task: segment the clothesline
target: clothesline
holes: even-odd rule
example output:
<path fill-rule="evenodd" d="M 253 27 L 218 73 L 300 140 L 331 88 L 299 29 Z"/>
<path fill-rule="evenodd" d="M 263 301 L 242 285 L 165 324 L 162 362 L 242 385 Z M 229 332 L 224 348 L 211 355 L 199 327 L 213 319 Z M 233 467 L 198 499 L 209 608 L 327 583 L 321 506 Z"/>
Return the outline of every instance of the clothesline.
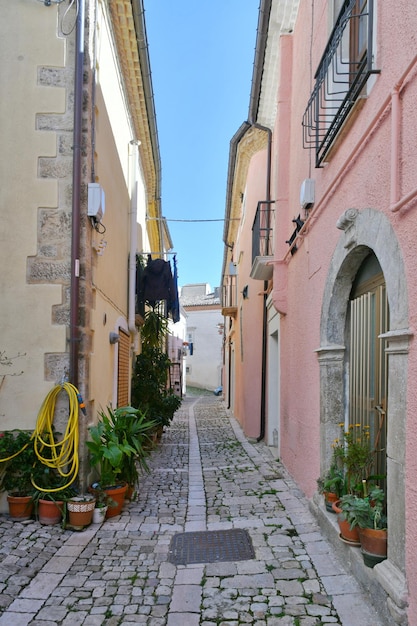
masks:
<path fill-rule="evenodd" d="M 174 251 L 169 251 L 163 252 L 159 251 L 147 252 L 142 251 L 137 253 L 140 255 L 146 256 L 149 255 L 175 255 L 178 254 Z"/>
<path fill-rule="evenodd" d="M 160 217 L 147 217 L 146 220 L 152 220 L 172 222 L 197 222 L 201 223 L 210 222 L 214 222 L 235 221 L 240 221 L 241 218 L 230 218 L 208 219 L 179 219 Z"/>

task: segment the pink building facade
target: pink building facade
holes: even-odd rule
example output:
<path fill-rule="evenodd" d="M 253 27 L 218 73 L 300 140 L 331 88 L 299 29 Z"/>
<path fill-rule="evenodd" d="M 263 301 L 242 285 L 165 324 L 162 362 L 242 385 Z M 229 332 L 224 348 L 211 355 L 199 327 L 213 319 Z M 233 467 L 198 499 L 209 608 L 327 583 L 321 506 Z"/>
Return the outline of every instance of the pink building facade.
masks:
<path fill-rule="evenodd" d="M 416 13 L 408 2 L 344 0 L 307 3 L 296 0 L 261 0 L 248 119 L 231 139 L 227 188 L 222 306 L 225 319 L 223 397 L 249 436 L 267 441 L 307 496 L 323 527 L 338 541 L 334 527 L 317 494 L 317 479 L 329 467 L 333 441 L 339 436 L 341 423 L 370 424 L 371 436 L 378 445 L 379 470 L 385 477 L 389 536 L 387 559 L 370 570 L 348 546 L 341 547 L 357 578 L 369 590 L 386 624 L 417 624 L 417 536 L 413 528 L 417 505 L 413 495 L 417 489 L 416 390 L 417 357 L 414 339 L 417 310 L 416 253 L 417 161 L 417 96 Z"/>

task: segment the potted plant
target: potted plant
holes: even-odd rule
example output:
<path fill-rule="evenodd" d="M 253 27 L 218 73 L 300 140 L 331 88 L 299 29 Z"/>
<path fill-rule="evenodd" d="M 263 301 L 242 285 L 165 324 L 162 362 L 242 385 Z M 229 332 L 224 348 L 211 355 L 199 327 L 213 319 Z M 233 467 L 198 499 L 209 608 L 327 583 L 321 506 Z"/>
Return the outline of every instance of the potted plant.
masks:
<path fill-rule="evenodd" d="M 142 352 L 137 356 L 134 366 L 132 381 L 131 401 L 133 406 L 141 410 L 147 417 L 155 422 L 155 436 L 160 438 L 163 429 L 171 423 L 175 412 L 181 404 L 181 398 L 177 396 L 169 386 L 169 374 L 171 362 L 164 348 L 168 329 L 167 319 L 152 308 L 146 312 L 144 323 L 141 330 L 142 342 Z"/>
<path fill-rule="evenodd" d="M 32 479 L 34 488 L 32 495 L 36 517 L 41 524 L 48 525 L 59 524 L 66 516 L 66 502 L 77 494 L 73 486 L 68 485 L 66 479 L 54 468 L 43 465 Z"/>
<path fill-rule="evenodd" d="M 181 399 L 167 386 L 170 361 L 166 354 L 156 346 L 143 345 L 142 353 L 137 356 L 134 367 L 132 382 L 132 405 L 147 415 L 155 424 L 155 427 L 160 437 L 163 428 L 169 426 L 173 418 L 175 411 L 181 406 Z"/>
<path fill-rule="evenodd" d="M 375 458 L 375 450 L 371 449 L 370 441 L 369 426 L 361 426 L 361 424 L 350 424 L 346 431 L 344 423 L 340 423 L 341 432 L 341 436 L 333 442 L 333 456 L 336 466 L 343 469 L 345 484 L 345 493 L 362 495 L 363 482 L 370 478 L 371 471 Z"/>
<path fill-rule="evenodd" d="M 86 442 L 90 452 L 90 464 L 99 470 L 100 476 L 99 482 L 92 486 L 93 490 L 98 487 L 116 502 L 117 506 L 108 508 L 106 516 L 111 517 L 117 515 L 121 512 L 129 482 L 136 484 L 138 477 L 137 464 L 147 470 L 146 457 L 148 453 L 144 448 L 144 443 L 148 437 L 148 433 L 154 426 L 153 422 L 146 419 L 142 412 L 129 406 L 115 409 L 108 407 L 106 412 L 100 412 L 100 421 L 89 429 L 91 440 Z"/>
<path fill-rule="evenodd" d="M 359 530 L 354 519 L 354 509 L 357 500 L 362 499 L 355 494 L 343 494 L 339 500 L 332 505 L 333 509 L 337 514 L 337 519 L 339 527 L 341 540 L 355 546 L 360 546 Z"/>
<path fill-rule="evenodd" d="M 22 430 L 13 430 L 0 433 L 0 458 L 1 466 L 0 489 L 7 492 L 7 496 L 10 518 L 15 521 L 23 521 L 28 519 L 32 516 L 34 505 L 32 498 L 32 494 L 34 490 L 32 483 L 32 474 L 39 465 L 34 448 L 33 440 L 31 434 Z"/>
<path fill-rule="evenodd" d="M 337 513 L 341 539 L 353 545 L 360 546 L 358 526 L 352 522 L 352 508 L 356 503 L 356 498 L 363 499 L 365 482 L 371 479 L 371 471 L 374 461 L 375 453 L 370 444 L 369 427 L 358 424 L 350 424 L 347 430 L 341 422 L 341 436 L 333 442 L 333 459 L 332 464 L 333 470 L 331 475 L 327 477 L 329 486 L 332 483 L 338 486 L 340 498 L 332 504 L 332 509 Z M 343 475 L 343 481 L 339 479 Z"/>
<path fill-rule="evenodd" d="M 340 499 L 340 498 L 345 492 L 346 485 L 345 484 L 345 478 L 343 470 L 340 468 L 333 462 L 324 476 L 317 479 L 318 491 L 324 496 L 325 506 L 328 511 L 333 512 L 332 504 Z"/>
<path fill-rule="evenodd" d="M 84 495 L 79 495 L 71 497 L 66 501 L 66 506 L 69 525 L 75 528 L 84 528 L 92 523 L 94 508 L 95 510 L 96 497 L 92 494 L 86 494 Z"/>
<path fill-rule="evenodd" d="M 64 500 L 59 495 L 46 493 L 46 492 L 39 491 L 34 493 L 35 513 L 36 517 L 41 524 L 46 525 L 60 524 L 64 516 Z"/>
<path fill-rule="evenodd" d="M 94 491 L 95 499 L 95 505 L 93 513 L 92 522 L 94 524 L 98 524 L 104 522 L 108 508 L 112 506 L 117 506 L 117 503 L 110 498 L 107 493 L 98 486 Z"/>
<path fill-rule="evenodd" d="M 369 427 L 358 424 L 350 424 L 347 430 L 344 423 L 340 423 L 341 436 L 333 442 L 333 457 L 335 466 L 342 470 L 344 478 L 344 492 L 339 500 L 331 505 L 337 515 L 341 539 L 353 545 L 360 545 L 358 529 L 355 524 L 351 525 L 350 514 L 350 508 L 356 496 L 363 498 L 363 486 L 370 477 L 371 471 L 375 457 L 375 453 L 370 444 Z"/>
<path fill-rule="evenodd" d="M 387 558 L 387 518 L 384 511 L 385 503 L 385 493 L 380 487 L 376 486 L 372 487 L 368 495 L 366 484 L 364 488 L 365 493 L 364 497 L 352 496 L 351 502 L 343 507 L 345 517 L 352 527 L 357 527 L 364 561 L 367 566 L 372 567 L 378 562 Z"/>
<path fill-rule="evenodd" d="M 377 486 L 373 486 L 368 493 L 366 482 L 364 480 L 363 491 L 363 496 L 352 494 L 343 495 L 340 501 L 341 510 L 340 517 L 348 524 L 351 531 L 357 531 L 358 537 L 365 563 L 372 568 L 377 563 L 387 557 L 387 519 L 384 512 L 385 494 L 383 490 Z"/>
<path fill-rule="evenodd" d="M 139 409 L 128 406 L 118 408 L 111 412 L 111 420 L 113 427 L 113 433 L 131 447 L 133 451 L 131 454 L 123 455 L 120 470 L 120 478 L 128 483 L 134 490 L 137 485 L 139 478 L 139 470 L 145 472 L 149 472 L 149 468 L 147 462 L 149 451 L 147 444 L 150 440 L 152 431 L 155 427 L 155 421 L 151 419 L 144 412 Z"/>

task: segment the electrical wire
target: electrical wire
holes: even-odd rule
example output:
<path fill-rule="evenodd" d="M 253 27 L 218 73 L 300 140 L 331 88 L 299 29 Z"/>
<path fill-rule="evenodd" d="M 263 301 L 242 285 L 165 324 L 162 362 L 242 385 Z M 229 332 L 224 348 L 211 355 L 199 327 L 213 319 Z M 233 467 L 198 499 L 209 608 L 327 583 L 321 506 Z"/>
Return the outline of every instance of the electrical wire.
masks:
<path fill-rule="evenodd" d="M 168 218 L 162 217 L 164 218 L 154 217 L 148 217 L 146 218 L 148 221 L 155 220 L 160 220 L 168 222 L 198 222 L 202 223 L 209 222 L 214 222 L 235 221 L 240 221 L 240 218 L 229 218 L 207 219 L 180 219 Z"/>
<path fill-rule="evenodd" d="M 61 31 L 64 36 L 68 36 L 72 33 L 75 28 L 77 21 L 79 9 L 79 0 L 70 0 L 67 9 L 66 9 L 61 21 Z M 68 14 L 75 2 L 76 2 L 76 9 L 75 18 L 72 25 L 67 29 L 64 30 L 64 21 L 65 21 Z"/>

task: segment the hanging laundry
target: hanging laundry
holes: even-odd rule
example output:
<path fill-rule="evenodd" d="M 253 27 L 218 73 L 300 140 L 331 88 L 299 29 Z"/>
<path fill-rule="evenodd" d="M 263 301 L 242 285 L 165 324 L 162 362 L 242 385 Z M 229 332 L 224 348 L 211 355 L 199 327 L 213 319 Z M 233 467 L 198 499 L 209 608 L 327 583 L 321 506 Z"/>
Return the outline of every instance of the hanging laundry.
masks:
<path fill-rule="evenodd" d="M 144 319 L 145 313 L 145 303 L 143 289 L 144 264 L 144 259 L 137 254 L 136 261 L 136 300 L 135 313 L 141 315 Z"/>
<path fill-rule="evenodd" d="M 180 321 L 180 311 L 178 291 L 178 276 L 177 269 L 176 254 L 173 258 L 174 271 L 173 274 L 173 283 L 174 287 L 172 296 L 172 300 L 168 304 L 168 311 L 171 315 L 173 322 L 176 323 Z"/>
<path fill-rule="evenodd" d="M 170 263 L 159 258 L 154 260 L 148 256 L 148 262 L 143 272 L 142 283 L 140 290 L 142 299 L 147 302 L 153 307 L 157 301 L 165 300 L 170 303 L 174 297 L 174 284 L 171 270 Z"/>

